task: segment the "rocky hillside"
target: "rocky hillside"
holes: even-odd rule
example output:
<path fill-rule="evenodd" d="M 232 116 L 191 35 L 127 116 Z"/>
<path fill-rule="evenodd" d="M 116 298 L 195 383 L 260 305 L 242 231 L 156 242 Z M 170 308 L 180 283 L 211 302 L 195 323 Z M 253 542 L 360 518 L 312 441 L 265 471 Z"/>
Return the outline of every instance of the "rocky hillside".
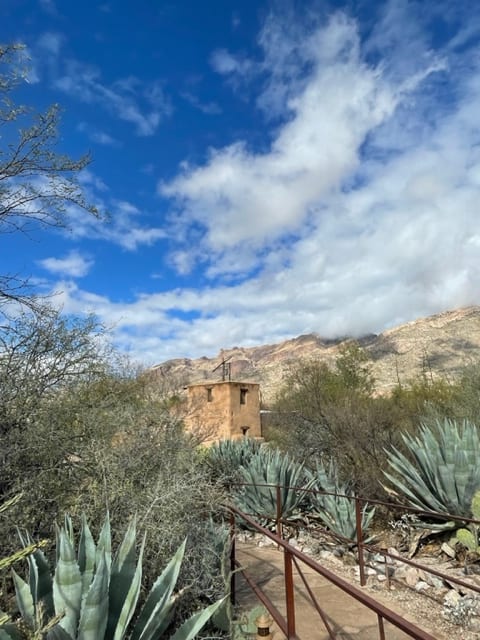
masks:
<path fill-rule="evenodd" d="M 453 379 L 461 368 L 468 364 L 480 361 L 480 305 L 442 313 L 405 324 L 377 335 L 367 336 L 358 341 L 371 355 L 378 392 L 387 391 L 399 381 L 405 382 L 414 378 L 426 370 L 433 375 Z M 184 384 L 206 380 L 221 380 L 222 374 L 221 368 L 213 371 L 224 359 L 229 359 L 232 379 L 245 379 L 260 383 L 264 402 L 268 403 L 274 396 L 286 372 L 292 364 L 301 359 L 318 359 L 332 364 L 344 340 L 331 341 L 323 340 L 319 334 L 308 334 L 276 344 L 245 348 L 237 347 L 220 351 L 217 358 L 173 359 L 153 367 L 152 372 L 160 378 L 174 378 Z"/>

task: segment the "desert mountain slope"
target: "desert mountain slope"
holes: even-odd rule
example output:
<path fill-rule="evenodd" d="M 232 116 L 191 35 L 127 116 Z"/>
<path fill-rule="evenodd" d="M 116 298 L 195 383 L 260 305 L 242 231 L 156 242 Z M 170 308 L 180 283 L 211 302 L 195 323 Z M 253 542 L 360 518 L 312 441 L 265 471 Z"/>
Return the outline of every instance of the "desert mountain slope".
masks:
<path fill-rule="evenodd" d="M 372 359 L 373 371 L 378 392 L 387 391 L 399 381 L 405 382 L 414 378 L 426 370 L 434 376 L 454 379 L 463 366 L 480 361 L 480 306 L 472 306 L 416 320 L 376 335 L 367 336 L 357 341 L 368 351 Z M 216 358 L 182 359 L 169 360 L 152 368 L 152 372 L 159 376 L 174 377 L 184 384 L 206 380 L 221 380 L 222 374 L 221 368 L 213 371 L 227 357 L 231 365 L 231 379 L 236 380 L 245 379 L 261 383 L 263 400 L 267 403 L 272 400 L 290 366 L 300 359 L 318 359 L 329 363 L 333 363 L 344 340 L 325 341 L 317 334 L 308 334 L 276 344 L 244 348 L 238 347 L 222 350 Z"/>

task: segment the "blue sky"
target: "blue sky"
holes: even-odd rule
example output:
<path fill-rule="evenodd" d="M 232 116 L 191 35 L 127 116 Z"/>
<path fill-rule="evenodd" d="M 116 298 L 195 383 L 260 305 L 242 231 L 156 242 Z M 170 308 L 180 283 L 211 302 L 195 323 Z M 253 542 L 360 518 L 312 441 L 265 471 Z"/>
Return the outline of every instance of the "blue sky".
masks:
<path fill-rule="evenodd" d="M 425 315 L 480 302 L 480 6 L 477 2 L 407 1 L 295 2 L 159 0 L 116 1 L 4 0 L 0 5 L 0 39 L 25 43 L 30 61 L 28 81 L 18 89 L 16 99 L 39 109 L 58 102 L 63 110 L 58 149 L 76 156 L 90 151 L 93 162 L 78 176 L 90 201 L 109 214 L 109 221 L 97 221 L 70 209 L 68 230 L 39 230 L 0 237 L 0 272 L 29 275 L 40 292 L 57 294 L 53 299 L 67 314 L 93 312 L 110 328 L 118 347 L 146 365 L 177 357 L 213 356 L 222 348 L 270 343 L 314 331 L 327 338 L 376 332 Z"/>

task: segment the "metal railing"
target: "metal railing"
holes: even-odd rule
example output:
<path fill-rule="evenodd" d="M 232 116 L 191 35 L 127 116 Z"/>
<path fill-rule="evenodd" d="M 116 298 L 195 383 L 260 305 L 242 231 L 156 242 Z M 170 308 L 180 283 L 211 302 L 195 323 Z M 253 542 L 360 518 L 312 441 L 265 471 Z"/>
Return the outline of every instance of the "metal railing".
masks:
<path fill-rule="evenodd" d="M 263 484 L 262 487 L 269 487 L 276 492 L 276 517 L 271 519 L 275 527 L 275 533 L 266 528 L 256 521 L 254 515 L 245 513 L 233 505 L 228 506 L 231 516 L 231 534 L 232 600 L 235 600 L 235 587 L 234 572 L 240 570 L 245 579 L 260 600 L 268 610 L 279 627 L 289 640 L 297 638 L 296 632 L 293 566 L 297 571 L 315 609 L 322 620 L 330 638 L 334 640 L 336 636 L 328 617 L 322 609 L 301 568 L 302 564 L 309 567 L 356 600 L 377 614 L 379 640 L 385 640 L 384 620 L 389 622 L 415 640 L 434 640 L 434 637 L 389 609 L 357 587 L 351 584 L 288 543 L 284 538 L 284 526 L 289 524 L 282 517 L 281 490 L 287 487 Z M 276 606 L 258 586 L 249 574 L 238 563 L 235 556 L 235 526 L 238 519 L 268 538 L 282 550 L 284 555 L 284 571 L 286 616 L 282 615 Z M 377 505 L 439 520 L 451 520 L 476 524 L 480 525 L 480 521 L 444 513 L 424 511 L 401 505 L 374 500 L 370 500 L 357 496 L 315 491 L 316 493 L 332 495 L 343 498 L 347 498 L 355 502 L 356 527 L 356 541 L 347 540 L 321 527 L 322 533 L 335 539 L 346 542 L 357 549 L 360 580 L 362 588 L 366 583 L 366 568 L 369 564 L 365 559 L 365 552 L 382 555 L 385 559 L 390 558 L 468 589 L 480 593 L 480 586 L 471 583 L 399 555 L 395 555 L 383 549 L 364 542 L 364 533 L 362 529 L 362 509 L 366 503 L 370 505 Z M 388 567 L 384 566 L 388 586 L 390 586 Z M 290 487 L 289 489 L 306 492 L 304 487 Z"/>

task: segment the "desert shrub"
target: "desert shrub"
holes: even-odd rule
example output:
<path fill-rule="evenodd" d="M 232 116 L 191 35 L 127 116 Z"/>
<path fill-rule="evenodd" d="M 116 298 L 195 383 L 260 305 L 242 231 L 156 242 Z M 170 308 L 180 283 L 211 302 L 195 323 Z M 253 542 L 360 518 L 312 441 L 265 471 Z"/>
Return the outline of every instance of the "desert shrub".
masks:
<path fill-rule="evenodd" d="M 308 361 L 295 366 L 280 391 L 269 415 L 269 423 L 264 434 L 268 441 L 313 468 L 317 459 L 332 459 L 340 482 L 353 481 L 355 489 L 360 495 L 382 499 L 387 497 L 383 486 L 384 474 L 387 469 L 385 449 L 395 448 L 406 453 L 402 434 L 417 434 L 423 421 L 471 415 L 479 376 L 465 372 L 465 376 L 470 375 L 469 382 L 453 383 L 424 375 L 407 384 L 397 385 L 390 394 L 379 395 L 373 394 L 373 381 L 364 351 L 350 348 L 332 368 L 322 362 Z"/>
<path fill-rule="evenodd" d="M 392 391 L 390 395 L 391 406 L 397 411 L 398 427 L 410 431 L 417 428 L 420 423 L 437 419 L 442 419 L 446 417 L 453 419 L 457 417 L 457 411 L 460 388 L 458 384 L 441 378 L 433 378 L 423 375 L 404 384 L 398 384 Z"/>
<path fill-rule="evenodd" d="M 367 397 L 351 392 L 345 392 L 342 396 L 320 403 L 318 397 L 309 406 L 309 396 L 303 398 L 303 409 L 295 402 L 291 411 L 287 411 L 288 403 L 284 404 L 281 412 L 271 414 L 272 427 L 266 432 L 266 439 L 294 457 L 305 462 L 307 466 L 313 469 L 318 459 L 330 459 L 334 461 L 340 482 L 352 481 L 356 491 L 363 496 L 385 498 L 381 483 L 383 479 L 382 469 L 386 468 L 384 447 L 400 444 L 400 432 L 397 424 L 401 414 L 388 398 L 379 398 Z"/>
<path fill-rule="evenodd" d="M 471 363 L 463 369 L 455 385 L 456 391 L 452 404 L 454 417 L 458 419 L 468 419 L 476 424 L 480 424 L 480 405 L 479 401 L 480 393 L 480 365 L 477 363 Z"/>
<path fill-rule="evenodd" d="M 218 512 L 218 506 L 223 500 L 222 490 L 212 482 L 208 473 L 198 462 L 198 455 L 179 419 L 168 413 L 162 398 L 152 399 L 152 390 L 143 378 L 103 375 L 97 379 L 83 382 L 43 400 L 22 427 L 11 428 L 4 441 L 3 479 L 12 491 L 23 492 L 23 498 L 0 524 L 5 555 L 15 524 L 28 528 L 34 536 L 53 539 L 52 522 L 67 511 L 75 515 L 84 512 L 97 523 L 107 507 L 121 530 L 136 512 L 140 525 L 151 541 L 145 552 L 146 581 L 153 579 L 187 534 L 189 563 L 180 573 L 179 587 L 191 584 L 190 599 L 179 608 L 179 616 L 189 615 L 182 607 L 192 607 L 223 592 L 224 586 L 218 573 L 213 540 L 208 535 L 210 516 Z"/>

